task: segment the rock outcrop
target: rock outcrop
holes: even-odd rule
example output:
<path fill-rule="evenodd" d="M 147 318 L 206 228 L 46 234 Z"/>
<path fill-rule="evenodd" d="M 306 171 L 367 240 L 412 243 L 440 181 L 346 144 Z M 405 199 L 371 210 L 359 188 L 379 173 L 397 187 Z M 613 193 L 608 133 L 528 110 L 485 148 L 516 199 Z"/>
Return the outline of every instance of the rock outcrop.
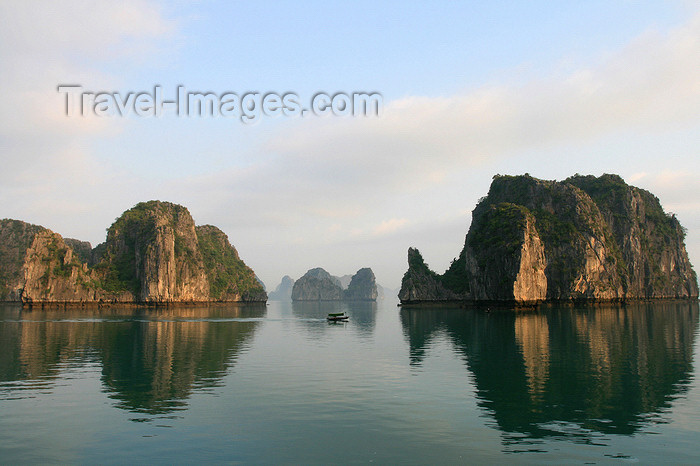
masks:
<path fill-rule="evenodd" d="M 156 303 L 224 301 L 266 301 L 266 295 L 251 269 L 244 264 L 224 233 L 210 225 L 196 227 L 187 209 L 168 202 L 150 201 L 137 205 L 120 216 L 108 230 L 106 242 L 91 250 L 89 243 L 67 239 L 45 228 L 14 220 L 0 220 L 0 300 L 30 303 L 123 302 Z"/>
<path fill-rule="evenodd" d="M 0 224 L 0 301 L 20 301 L 22 290 L 24 286 L 24 265 L 27 252 L 32 245 L 38 232 L 49 231 L 42 227 L 13 219 L 1 219 Z"/>
<path fill-rule="evenodd" d="M 282 279 L 280 283 L 275 289 L 269 293 L 269 300 L 282 301 L 291 301 L 292 297 L 292 290 L 295 282 L 290 276 L 286 275 Z"/>
<path fill-rule="evenodd" d="M 598 177 L 577 175 L 562 182 L 540 180 L 525 176 L 495 176 L 488 195 L 480 201 L 472 213 L 472 222 L 462 252 L 442 276 L 430 271 L 416 249 L 409 249 L 409 268 L 404 276 L 399 297 L 403 303 L 451 301 L 490 301 L 533 303 L 549 300 L 619 301 L 629 299 L 668 298 L 698 298 L 697 279 L 689 261 L 684 243 L 684 231 L 675 216 L 666 214 L 655 196 L 644 190 L 627 185 L 618 175 L 605 175 Z"/>
<path fill-rule="evenodd" d="M 348 286 L 344 291 L 344 299 L 350 301 L 376 301 L 378 297 L 378 293 L 376 281 L 373 271 L 369 268 L 362 268 L 354 275 L 352 277 Z"/>
<path fill-rule="evenodd" d="M 49 302 L 80 302 L 104 299 L 106 294 L 95 286 L 95 275 L 79 258 L 61 236 L 45 228 L 16 220 L 6 219 L 0 221 L 0 301 Z"/>
<path fill-rule="evenodd" d="M 303 276 L 294 283 L 292 291 L 292 301 L 337 301 L 342 300 L 343 294 L 343 289 L 338 279 L 332 276 L 322 268 L 315 268 L 310 270 Z"/>
<path fill-rule="evenodd" d="M 365 301 L 376 301 L 378 295 L 375 277 L 371 269 L 367 268 L 360 269 L 349 281 L 348 288 L 344 289 L 341 279 L 331 275 L 322 268 L 315 268 L 310 270 L 302 277 L 294 283 L 291 296 L 293 301 L 341 301 L 345 300 L 354 301 L 358 300 Z"/>
<path fill-rule="evenodd" d="M 434 302 L 459 300 L 461 296 L 444 285 L 442 278 L 428 267 L 419 251 L 414 248 L 409 248 L 408 253 L 408 257 L 409 269 L 404 275 L 401 289 L 399 295 L 400 300 L 407 303 L 416 302 Z"/>
<path fill-rule="evenodd" d="M 65 244 L 73 250 L 73 254 L 75 254 L 79 261 L 85 263 L 89 265 L 95 265 L 92 261 L 93 256 L 92 255 L 93 248 L 90 242 L 84 241 L 79 240 L 71 238 L 63 238 Z"/>

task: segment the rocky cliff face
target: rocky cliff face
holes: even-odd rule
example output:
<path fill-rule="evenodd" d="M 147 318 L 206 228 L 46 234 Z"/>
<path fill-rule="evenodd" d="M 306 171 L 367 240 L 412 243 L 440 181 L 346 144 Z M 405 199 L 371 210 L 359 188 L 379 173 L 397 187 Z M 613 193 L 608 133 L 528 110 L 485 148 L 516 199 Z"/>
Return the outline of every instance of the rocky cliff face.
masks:
<path fill-rule="evenodd" d="M 24 265 L 27 250 L 31 247 L 37 233 L 43 231 L 49 231 L 41 227 L 16 220 L 4 219 L 0 221 L 0 301 L 21 301 L 21 295 L 24 284 Z"/>
<path fill-rule="evenodd" d="M 60 235 L 42 227 L 15 220 L 5 219 L 0 222 L 0 301 L 46 302 L 81 302 L 94 301 L 107 298 L 107 294 L 96 285 L 96 275 L 78 257 Z M 121 296 L 109 296 L 115 300 Z"/>
<path fill-rule="evenodd" d="M 243 263 L 223 232 L 212 226 L 195 227 L 193 220 L 186 208 L 166 202 L 150 201 L 138 205 L 122 214 L 109 229 L 106 242 L 89 251 L 89 243 L 69 239 L 65 240 L 59 235 L 44 228 L 13 220 L 0 221 L 0 296 L 1 300 L 31 302 L 134 302 L 155 303 L 221 301 L 266 301 L 266 295 L 251 269 Z"/>
<path fill-rule="evenodd" d="M 689 261 L 684 242 L 686 233 L 674 215 L 667 215 L 663 210 L 658 199 L 647 191 L 626 185 L 620 177 L 613 175 L 605 175 L 598 177 L 577 175 L 566 180 L 588 194 L 596 203 L 610 230 L 626 273 L 623 274 L 623 287 L 627 294 L 652 298 L 698 296 L 696 276 Z"/>
<path fill-rule="evenodd" d="M 122 214 L 108 230 L 105 252 L 103 257 L 96 267 L 103 273 L 103 277 L 118 289 L 131 292 L 137 302 L 209 301 L 209 286 L 193 220 L 186 208 L 166 202 L 150 201 L 138 205 Z"/>
<path fill-rule="evenodd" d="M 292 291 L 295 282 L 292 278 L 285 274 L 280 283 L 275 290 L 269 293 L 269 299 L 277 301 L 291 301 Z"/>
<path fill-rule="evenodd" d="M 347 288 L 344 292 L 344 299 L 352 301 L 376 301 L 378 296 L 376 281 L 373 271 L 369 268 L 362 268 L 354 275 L 353 275 Z"/>
<path fill-rule="evenodd" d="M 61 236 L 49 230 L 42 230 L 35 235 L 31 245 L 26 252 L 23 268 L 23 285 L 20 296 L 21 300 L 28 303 L 39 302 L 68 302 L 73 303 L 105 300 L 122 301 L 130 301 L 130 296 L 125 293 L 108 293 L 99 286 L 96 274 L 83 263 L 66 243 Z"/>
<path fill-rule="evenodd" d="M 526 176 L 495 176 L 487 197 L 482 199 L 473 212 L 471 226 L 462 252 L 443 275 L 437 275 L 416 259 L 417 251 L 409 249 L 409 269 L 404 277 L 399 298 L 404 302 L 457 300 L 478 301 L 498 301 L 528 303 L 549 300 L 595 300 L 604 301 L 647 298 L 693 298 L 698 296 L 697 280 L 684 247 L 684 231 L 675 217 L 664 213 L 657 198 L 648 192 L 628 185 L 615 175 L 605 175 L 599 178 L 576 176 L 561 182 L 539 180 Z"/>
<path fill-rule="evenodd" d="M 66 245 L 72 249 L 73 253 L 78 259 L 81 262 L 86 263 L 89 265 L 95 265 L 91 262 L 92 260 L 92 253 L 93 249 L 90 243 L 91 242 L 83 241 L 71 238 L 63 238 Z"/>
<path fill-rule="evenodd" d="M 336 301 L 349 300 L 376 301 L 378 294 L 374 274 L 370 268 L 363 268 L 351 277 L 347 289 L 343 289 L 341 279 L 331 275 L 321 267 L 310 270 L 302 277 L 294 283 L 291 296 L 293 301 Z"/>

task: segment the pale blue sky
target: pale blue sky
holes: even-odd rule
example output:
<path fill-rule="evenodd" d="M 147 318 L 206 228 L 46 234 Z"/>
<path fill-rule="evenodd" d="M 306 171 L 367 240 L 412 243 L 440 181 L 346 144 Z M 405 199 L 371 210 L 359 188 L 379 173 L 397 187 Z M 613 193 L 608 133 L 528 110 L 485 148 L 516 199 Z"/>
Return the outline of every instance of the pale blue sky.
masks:
<path fill-rule="evenodd" d="M 220 225 L 247 262 L 272 289 L 286 273 L 297 279 L 309 268 L 320 266 L 339 276 L 370 265 L 383 285 L 397 288 L 406 266 L 406 248 L 416 245 L 435 269 L 441 272 L 461 249 L 473 208 L 495 173 L 529 173 L 540 178 L 561 179 L 575 173 L 620 173 L 629 183 L 652 190 L 689 230 L 687 241 L 693 262 L 700 262 L 700 157 L 700 1 L 613 1 L 355 2 L 155 2 L 136 0 L 116 4 L 72 2 L 19 2 L 0 5 L 0 122 L 0 159 L 6 168 L 0 188 L 0 216 L 23 219 L 97 244 L 114 218 L 140 200 L 164 199 L 188 206 L 197 223 Z M 264 118 L 254 126 L 224 118 L 66 118 L 55 86 L 67 83 L 81 84 L 90 91 L 146 91 L 159 84 L 171 96 L 179 83 L 191 90 L 221 92 L 296 92 L 303 100 L 318 92 L 379 91 L 384 97 L 384 114 L 378 119 L 326 118 Z"/>

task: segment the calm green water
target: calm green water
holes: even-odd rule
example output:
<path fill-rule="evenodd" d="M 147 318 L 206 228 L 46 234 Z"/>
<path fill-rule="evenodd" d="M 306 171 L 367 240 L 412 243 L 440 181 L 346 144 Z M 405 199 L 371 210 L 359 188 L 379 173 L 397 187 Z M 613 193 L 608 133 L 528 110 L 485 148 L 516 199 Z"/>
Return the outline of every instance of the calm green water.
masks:
<path fill-rule="evenodd" d="M 554 308 L 524 313 L 446 309 L 400 309 L 393 303 L 296 305 L 272 302 L 268 306 L 152 309 L 70 310 L 25 310 L 11 306 L 0 307 L 0 463 L 277 463 L 300 464 L 359 463 L 398 464 L 591 463 L 700 464 L 700 387 L 698 381 L 698 303 L 672 303 L 593 308 Z M 348 323 L 330 324 L 323 319 L 327 313 L 345 310 L 352 316 Z"/>

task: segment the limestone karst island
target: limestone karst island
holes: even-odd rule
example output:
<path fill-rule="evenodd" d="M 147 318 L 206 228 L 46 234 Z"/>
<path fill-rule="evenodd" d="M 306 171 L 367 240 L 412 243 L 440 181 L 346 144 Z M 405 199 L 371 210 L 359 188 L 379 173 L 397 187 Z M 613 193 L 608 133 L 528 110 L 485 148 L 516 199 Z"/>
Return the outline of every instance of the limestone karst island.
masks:
<path fill-rule="evenodd" d="M 335 277 L 322 268 L 315 268 L 310 270 L 298 280 L 293 283 L 291 297 L 292 301 L 376 301 L 378 297 L 378 291 L 374 273 L 370 268 L 363 268 L 359 270 L 353 276 Z M 343 283 L 349 277 L 349 282 Z"/>
<path fill-rule="evenodd" d="M 575 175 L 561 182 L 540 180 L 530 176 L 503 176 L 495 175 L 487 197 L 481 199 L 472 214 L 472 221 L 462 251 L 442 275 L 430 270 L 417 249 L 408 250 L 408 269 L 403 278 L 399 297 L 402 304 L 452 302 L 498 302 L 514 304 L 529 304 L 547 301 L 620 301 L 641 299 L 698 298 L 698 287 L 696 275 L 689 261 L 684 242 L 685 231 L 674 215 L 665 213 L 658 199 L 649 192 L 626 184 L 618 175 L 604 175 L 599 177 Z"/>
<path fill-rule="evenodd" d="M 540 180 L 530 176 L 495 176 L 487 196 L 478 201 L 462 251 L 443 275 L 430 270 L 417 249 L 408 248 L 408 265 L 398 297 L 404 306 L 419 303 L 473 303 L 494 302 L 529 305 L 549 301 L 615 301 L 698 297 L 697 279 L 684 245 L 685 231 L 673 214 L 665 213 L 658 199 L 649 192 L 626 184 L 618 175 L 574 176 L 560 182 Z M 252 269 L 246 266 L 224 233 L 212 225 L 196 226 L 187 208 L 167 202 L 151 201 L 140 203 L 124 213 L 109 227 L 106 241 L 93 248 L 89 243 L 67 238 L 42 227 L 11 219 L 0 220 L 0 300 L 26 303 L 120 303 L 265 302 L 268 296 Z M 273 294 L 274 298 L 298 301 L 374 301 L 381 297 L 371 268 L 360 269 L 354 276 L 334 277 L 322 268 L 311 269 L 296 282 L 287 276 Z"/>
<path fill-rule="evenodd" d="M 242 261 L 224 233 L 212 225 L 196 226 L 188 210 L 184 207 L 167 202 L 149 201 L 137 205 L 120 216 L 108 230 L 106 241 L 92 249 L 89 243 L 66 238 L 45 228 L 16 220 L 0 220 L 0 301 L 20 301 L 24 303 L 168 303 L 226 301 L 261 302 L 268 300 L 265 290 L 251 269 Z"/>

